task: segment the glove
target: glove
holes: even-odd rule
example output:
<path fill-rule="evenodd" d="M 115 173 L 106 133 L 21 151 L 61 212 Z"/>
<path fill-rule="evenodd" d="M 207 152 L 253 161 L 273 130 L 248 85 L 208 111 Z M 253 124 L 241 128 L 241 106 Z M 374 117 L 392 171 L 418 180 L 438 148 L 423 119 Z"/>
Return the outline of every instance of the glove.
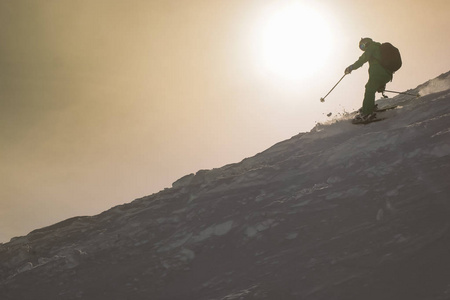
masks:
<path fill-rule="evenodd" d="M 353 65 L 351 65 L 345 69 L 345 73 L 346 75 L 351 73 L 353 69 Z"/>

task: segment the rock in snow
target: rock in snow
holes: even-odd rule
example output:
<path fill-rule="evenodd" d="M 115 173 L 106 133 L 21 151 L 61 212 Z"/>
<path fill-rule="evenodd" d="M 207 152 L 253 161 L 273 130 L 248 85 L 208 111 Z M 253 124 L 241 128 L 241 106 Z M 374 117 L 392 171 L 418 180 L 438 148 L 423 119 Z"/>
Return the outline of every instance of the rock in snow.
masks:
<path fill-rule="evenodd" d="M 202 170 L 178 180 L 171 188 L 114 208 L 92 217 L 76 217 L 17 238 L 0 245 L 0 299 L 9 299 L 184 299 L 367 299 L 450 299 L 450 73 L 446 73 L 412 90 L 423 97 L 417 98 L 403 95 L 378 101 L 379 107 L 396 104 L 400 107 L 383 113 L 387 120 L 366 125 L 352 125 L 349 121 L 351 114 L 317 126 L 309 132 L 299 134 L 241 162 L 210 170 Z"/>

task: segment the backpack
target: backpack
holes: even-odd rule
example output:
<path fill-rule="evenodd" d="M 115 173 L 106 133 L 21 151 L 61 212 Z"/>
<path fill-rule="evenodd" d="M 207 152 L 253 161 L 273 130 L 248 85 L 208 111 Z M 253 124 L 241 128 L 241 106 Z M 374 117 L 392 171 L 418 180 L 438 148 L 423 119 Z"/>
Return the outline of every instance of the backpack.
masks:
<path fill-rule="evenodd" d="M 400 69 L 401 65 L 402 67 L 402 62 L 399 50 L 391 44 L 387 42 L 382 44 L 381 44 L 380 48 L 381 58 L 380 64 L 386 69 L 389 71 L 393 73 Z"/>

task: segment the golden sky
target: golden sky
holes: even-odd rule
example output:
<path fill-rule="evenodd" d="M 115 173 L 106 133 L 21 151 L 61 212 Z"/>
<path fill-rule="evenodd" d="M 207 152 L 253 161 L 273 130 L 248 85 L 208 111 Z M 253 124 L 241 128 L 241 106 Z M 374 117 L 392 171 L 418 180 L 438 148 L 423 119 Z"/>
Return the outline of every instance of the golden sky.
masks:
<path fill-rule="evenodd" d="M 360 108 L 367 72 L 366 66 L 346 77 L 323 104 L 319 101 L 343 74 L 344 69 L 361 55 L 358 45 L 360 37 L 370 37 L 379 42 L 390 41 L 402 52 L 403 65 L 387 88 L 401 91 L 414 87 L 449 70 L 450 1 L 446 0 L 414 1 L 380 1 L 377 5 L 355 0 L 330 1 L 236 0 L 0 0 L 0 242 L 76 215 L 91 215 L 171 186 L 172 182 L 187 174 L 240 161 L 300 132 L 308 131 L 329 112 Z M 303 23 L 293 22 L 290 26 L 300 28 L 288 33 L 277 20 L 290 19 L 283 13 L 293 5 L 315 13 L 299 16 Z M 300 52 L 308 47 L 308 59 L 297 61 L 286 48 Z M 283 47 L 283 33 L 275 30 L 282 30 L 293 43 Z M 268 68 L 268 60 L 283 67 L 276 70 Z M 281 46 L 269 50 L 267 45 Z M 272 53 L 269 59 L 262 53 Z"/>

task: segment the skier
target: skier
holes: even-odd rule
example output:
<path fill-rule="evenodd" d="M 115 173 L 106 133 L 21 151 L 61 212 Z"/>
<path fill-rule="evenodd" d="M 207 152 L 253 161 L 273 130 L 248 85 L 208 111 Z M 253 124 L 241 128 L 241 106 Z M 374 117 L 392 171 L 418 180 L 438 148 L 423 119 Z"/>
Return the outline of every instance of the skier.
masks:
<path fill-rule="evenodd" d="M 359 48 L 364 52 L 357 61 L 345 69 L 345 74 L 349 74 L 353 71 L 361 67 L 364 63 L 369 62 L 369 79 L 365 87 L 365 91 L 363 105 L 359 113 L 354 120 L 356 122 L 366 122 L 375 118 L 376 116 L 374 112 L 375 106 L 375 92 L 384 92 L 387 83 L 393 79 L 393 72 L 389 71 L 381 65 L 381 54 L 380 49 L 381 43 L 376 42 L 369 38 L 362 38 L 359 43 Z"/>

